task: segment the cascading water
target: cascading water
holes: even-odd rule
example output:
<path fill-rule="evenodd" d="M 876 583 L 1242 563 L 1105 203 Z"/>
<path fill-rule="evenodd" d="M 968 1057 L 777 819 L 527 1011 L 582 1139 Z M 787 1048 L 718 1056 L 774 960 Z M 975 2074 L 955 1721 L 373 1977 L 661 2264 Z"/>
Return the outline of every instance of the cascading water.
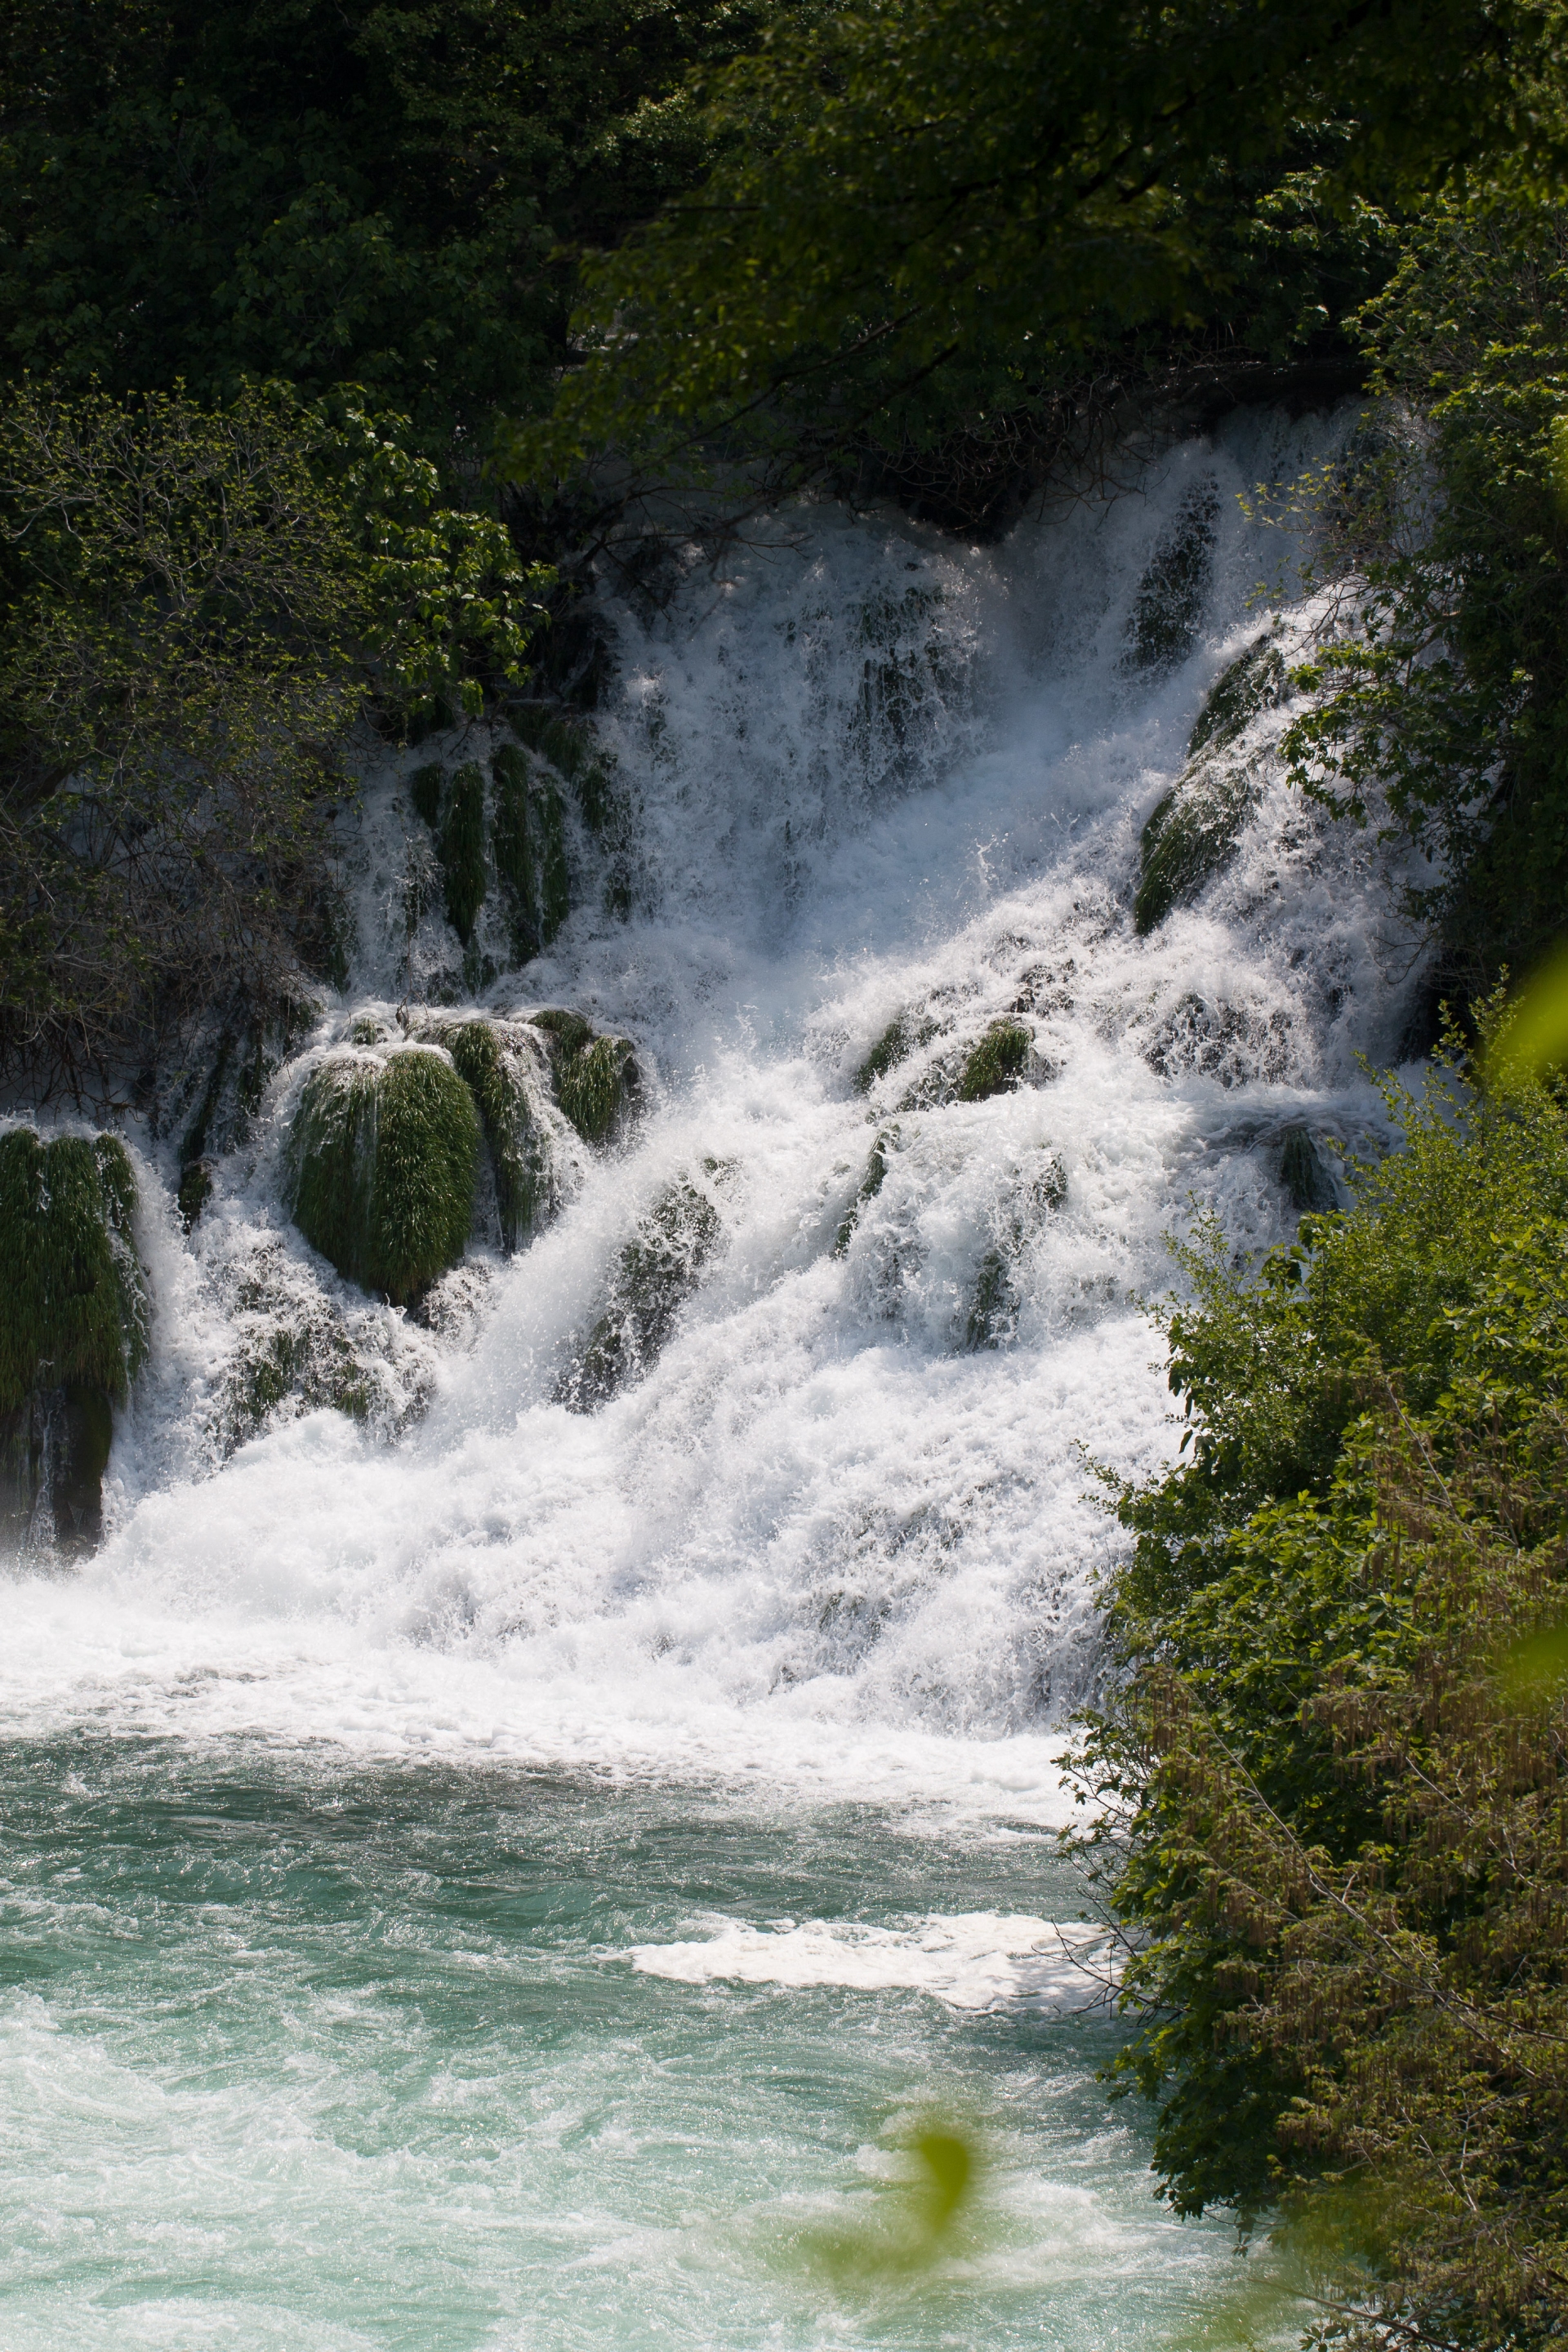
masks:
<path fill-rule="evenodd" d="M 70 1574 L 25 1557 L 6 1594 L 11 1992 L 0 2020 L 14 2237 L 0 2263 L 9 2343 L 402 2347 L 1167 2342 L 1226 2262 L 1224 2232 L 1173 2224 L 1151 2204 L 1138 2123 L 1089 2080 L 1115 2036 L 1071 1962 L 1080 1893 L 1049 1858 L 1058 1729 L 1097 1672 L 1092 1575 L 1116 1544 L 1089 1465 L 1147 1471 L 1173 1442 L 1156 1341 L 1138 1300 L 1169 1284 L 1164 1233 L 1210 1208 L 1243 1248 L 1276 1239 L 1307 1191 L 1337 1182 L 1325 1139 L 1375 1139 L 1382 1106 L 1356 1057 L 1396 1058 L 1421 977 L 1372 835 L 1336 828 L 1289 793 L 1273 750 L 1310 605 L 1249 601 L 1293 549 L 1247 520 L 1236 493 L 1296 474 L 1331 431 L 1256 415 L 1164 459 L 1134 491 L 979 551 L 822 506 L 779 518 L 716 574 L 699 562 L 612 607 L 618 678 L 595 724 L 616 814 L 602 838 L 562 818 L 578 906 L 540 957 L 481 987 L 495 1016 L 566 1006 L 632 1043 L 641 1080 L 635 1121 L 598 1150 L 550 1111 L 553 1216 L 515 1256 L 476 1247 L 417 1322 L 340 1282 L 289 1221 L 289 1142 L 311 1075 L 333 1056 L 449 1034 L 419 1000 L 462 993 L 459 949 L 418 875 L 413 752 L 372 768 L 342 850 L 356 947 L 351 983 L 271 1083 L 188 1240 L 157 1147 L 142 1142 L 141 1243 L 154 1302 L 152 1354 L 115 1440 L 102 1549 Z M 973 2116 L 991 2156 L 974 2229 L 927 2274 L 849 2286 L 811 2267 L 809 2230 L 897 2164 L 879 2131 L 929 2100 Z M 681 1275 L 656 1319 L 616 1323 L 618 1285 L 662 1248 Z M 1140 898 L 1140 830 L 1177 778 L 1163 871 Z M 476 727 L 450 759 L 491 752 Z"/>

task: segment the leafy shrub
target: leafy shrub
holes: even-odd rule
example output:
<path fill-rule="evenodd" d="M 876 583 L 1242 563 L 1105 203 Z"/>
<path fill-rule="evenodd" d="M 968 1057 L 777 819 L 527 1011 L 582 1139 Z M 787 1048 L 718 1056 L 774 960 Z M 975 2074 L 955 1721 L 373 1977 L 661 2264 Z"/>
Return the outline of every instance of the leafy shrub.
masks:
<path fill-rule="evenodd" d="M 1334 636 L 1298 675 L 1316 698 L 1285 738 L 1297 782 L 1341 814 L 1363 822 L 1374 796 L 1384 796 L 1397 827 L 1439 861 L 1439 878 L 1411 894 L 1412 911 L 1443 937 L 1449 971 L 1467 995 L 1485 992 L 1504 963 L 1532 963 L 1561 930 L 1568 860 L 1568 213 L 1482 195 L 1432 206 L 1405 230 L 1402 267 L 1364 319 L 1384 391 L 1411 420 L 1352 452 L 1326 501 L 1356 625 Z"/>
<path fill-rule="evenodd" d="M 1568 1117 L 1544 1087 L 1473 1092 L 1450 1058 L 1418 1097 L 1390 1092 L 1404 1147 L 1362 1180 L 1352 1212 L 1312 1220 L 1248 1282 L 1212 1231 L 1184 1255 L 1194 1297 L 1164 1313 L 1187 1427 L 1178 1466 L 1119 1503 L 1136 1548 L 1108 1592 L 1120 1682 L 1085 1727 L 1084 1769 L 1109 1809 L 1087 1840 L 1131 1939 L 1123 2002 L 1140 2021 L 1120 2070 L 1158 2103 L 1155 2162 L 1181 2210 L 1223 2202 L 1332 2221 L 1330 2299 L 1344 2345 L 1382 2342 L 1385 2326 L 1472 2347 L 1561 2341 L 1568 2007 L 1558 1956 L 1568 1904 L 1568 1681 L 1550 1664 L 1568 1606 Z"/>

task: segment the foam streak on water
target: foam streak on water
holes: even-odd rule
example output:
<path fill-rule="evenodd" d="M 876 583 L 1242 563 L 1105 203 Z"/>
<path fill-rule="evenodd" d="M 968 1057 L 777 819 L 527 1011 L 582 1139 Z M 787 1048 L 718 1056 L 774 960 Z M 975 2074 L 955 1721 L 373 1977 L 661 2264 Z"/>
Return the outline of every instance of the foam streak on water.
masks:
<path fill-rule="evenodd" d="M 1156 1339 L 1139 1302 L 1170 1280 L 1164 1234 L 1209 1207 L 1245 1249 L 1289 1229 L 1280 1140 L 1290 1126 L 1374 1140 L 1381 1111 L 1356 1058 L 1395 1059 L 1420 976 L 1370 836 L 1338 830 L 1288 793 L 1273 748 L 1289 713 L 1265 709 L 1239 746 L 1252 805 L 1230 865 L 1146 939 L 1132 925 L 1140 828 L 1177 772 L 1205 688 L 1267 627 L 1300 647 L 1312 612 L 1247 603 L 1292 551 L 1245 520 L 1236 493 L 1301 468 L 1329 431 L 1255 418 L 1165 460 L 1139 492 L 978 550 L 823 507 L 782 520 L 717 578 L 693 557 L 664 597 L 616 611 L 618 681 L 596 723 L 620 803 L 618 844 L 570 843 L 579 906 L 547 956 L 491 991 L 492 1010 L 568 1003 L 636 1039 L 646 1083 L 641 1122 L 609 1155 L 563 1160 L 562 1214 L 519 1257 L 485 1265 L 443 1337 L 349 1293 L 293 1233 L 279 1203 L 286 1126 L 309 1069 L 365 1010 L 389 1015 L 443 950 L 405 920 L 406 755 L 372 769 L 346 866 L 360 941 L 353 983 L 285 1069 L 190 1241 L 178 1233 L 158 1148 L 143 1142 L 144 1244 L 158 1301 L 153 1364 L 115 1446 L 105 1548 L 79 1575 L 20 1574 L 7 1594 L 0 1710 L 22 1756 L 100 1753 L 134 1783 L 138 1758 L 230 1757 L 269 1822 L 353 1774 L 552 1773 L 590 1811 L 543 1868 L 626 1876 L 623 1921 L 585 1920 L 564 1978 L 525 1936 L 462 1957 L 411 1927 L 410 1982 L 500 1968 L 536 2022 L 513 2048 L 489 2011 L 485 2091 L 455 2058 L 461 2026 L 375 2027 L 362 2083 L 345 2053 L 360 2009 L 303 2025 L 325 1935 L 313 1896 L 237 1912 L 222 1966 L 259 1988 L 226 2090 L 157 2004 L 219 1963 L 212 1917 L 160 1913 L 114 2016 L 95 2019 L 71 1968 L 5 2012 L 8 2078 L 43 2162 L 75 2182 L 97 2128 L 149 2147 L 159 2196 L 100 2197 L 106 2244 L 169 2227 L 170 2317 L 135 2263 L 108 2263 L 141 2330 L 71 2341 L 279 2344 L 331 2275 L 314 2345 L 540 2346 L 662 2342 L 684 2263 L 700 2278 L 691 2343 L 906 2341 L 1161 2341 L 1140 2284 L 1185 2261 L 1120 2198 L 1143 2159 L 1129 2138 L 1101 2165 L 1081 2042 L 954 2043 L 994 2011 L 1057 2037 L 1111 2030 L 1039 2021 L 1072 2006 L 1034 1832 L 1060 1819 L 1059 1728 L 1098 1671 L 1092 1581 L 1117 1545 L 1089 1465 L 1146 1474 L 1173 1443 Z M 785 2298 L 742 2326 L 761 2254 L 708 2232 L 712 2210 L 805 2194 L 822 2146 L 868 2145 L 910 2077 L 935 2067 L 1037 2135 L 1059 2068 L 1086 2188 L 1069 2231 L 1123 2267 L 1125 2294 L 1097 2304 L 1079 2265 L 1065 2334 L 1039 2335 L 1065 2277 L 1061 2171 L 1047 2193 L 1016 2137 L 989 2288 L 936 2315 L 814 2318 Z M 673 2126 L 617 2078 L 614 2037 L 551 2026 L 607 1968 L 648 2033 L 626 2065 L 691 2065 L 703 2033 L 739 2034 L 743 2064 L 789 2064 L 838 2002 L 887 2047 L 832 2078 L 805 2135 L 710 2085 L 722 2163 L 678 2095 L 685 2162 L 711 2179 L 695 2239 L 672 2185 L 637 2212 L 559 2152 L 593 2142 L 611 2167 Z M 706 1187 L 721 1244 L 648 1375 L 590 1414 L 553 1401 L 637 1217 L 682 1177 Z M 221 1402 L 235 1353 L 283 1310 L 334 1315 L 364 1370 L 369 1420 L 291 1412 L 227 1452 Z M 626 1846 L 658 1788 L 716 1792 L 699 1844 L 710 1859 L 768 1811 L 759 1883 L 715 1903 L 699 1856 L 673 1904 Z M 1133 661 L 1150 557 L 1200 512 L 1214 523 L 1192 641 L 1165 667 Z M 434 2316 L 354 2300 L 337 2253 L 309 2253 L 310 2194 L 355 2210 Z M 249 2223 L 271 2032 L 286 2070 L 279 2313 Z M 1005 1870 L 889 1899 L 911 1833 L 989 1855 L 1002 1831 L 1031 1834 Z M 990 1100 L 955 1101 L 942 1076 L 1002 1017 L 1029 1029 L 1027 1082 Z M 374 1837 L 345 1854 L 353 1916 L 395 1942 L 408 1890 Z M 403 2146 L 391 2079 L 406 2059 L 444 2116 L 478 2098 L 474 2189 L 445 2123 Z M 851 1870 L 834 1907 L 790 1878 L 831 1803 Z M 553 2247 L 551 2293 L 532 2305 L 539 2268 L 474 2250 L 516 2222 L 522 2196 Z M 636 2251 L 648 2297 L 558 2294 L 560 2278 Z M 43 2266 L 12 2277 L 27 2345 L 64 2343 Z M 226 2336 L 190 2332 L 207 2231 Z M 910 1050 L 862 1093 L 853 1073 L 898 1019 Z M 494 1875 L 498 1812 L 461 1828 L 479 1880 Z M 101 1816 L 85 1798 L 59 1834 L 90 1843 Z M 66 1904 L 60 1935 L 117 1937 Z M 514 2151 L 516 2133 L 544 2135 L 550 2162 Z M 222 2191 L 179 2185 L 186 2154 Z M 443 2262 L 489 2283 L 468 2303 Z"/>

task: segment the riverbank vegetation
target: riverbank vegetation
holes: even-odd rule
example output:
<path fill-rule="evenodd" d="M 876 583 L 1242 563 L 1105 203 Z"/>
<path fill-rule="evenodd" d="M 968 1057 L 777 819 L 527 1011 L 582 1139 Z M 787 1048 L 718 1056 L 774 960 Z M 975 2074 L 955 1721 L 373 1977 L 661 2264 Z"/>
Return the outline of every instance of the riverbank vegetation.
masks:
<path fill-rule="evenodd" d="M 1547 2347 L 1568 2329 L 1568 1989 L 1561 1962 L 1568 1909 L 1568 1122 L 1559 1085 L 1511 1066 L 1498 1048 L 1508 1017 L 1495 1002 L 1481 1024 L 1494 1047 L 1482 1070 L 1452 1035 L 1420 1092 L 1388 1089 L 1403 1147 L 1363 1177 L 1351 1213 L 1311 1220 L 1252 1276 L 1208 1229 L 1184 1253 L 1189 1295 L 1163 1313 L 1185 1425 L 1177 1467 L 1119 1499 L 1134 1550 L 1106 1595 L 1119 1673 L 1112 1696 L 1086 1724 L 1080 1764 L 1106 1819 L 1079 1843 L 1131 1938 L 1124 2000 L 1139 2026 L 1119 2068 L 1157 2107 L 1156 2166 L 1177 2209 L 1269 2210 L 1311 2249 L 1324 2342 Z"/>

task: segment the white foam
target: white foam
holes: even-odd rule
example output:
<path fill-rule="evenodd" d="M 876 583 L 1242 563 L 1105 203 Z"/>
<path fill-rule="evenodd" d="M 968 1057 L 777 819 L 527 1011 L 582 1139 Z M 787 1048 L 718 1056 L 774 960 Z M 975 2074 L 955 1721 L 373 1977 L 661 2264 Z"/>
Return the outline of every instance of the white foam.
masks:
<path fill-rule="evenodd" d="M 716 1920 L 705 1937 L 632 1947 L 626 1955 L 639 1972 L 696 1985 L 725 1982 L 795 1989 L 835 1987 L 864 1991 L 910 1990 L 926 1993 L 959 2011 L 978 2011 L 1025 2005 L 1054 2013 L 1102 2009 L 1115 1986 L 1106 1930 L 1089 1923 L 1056 1923 L 1030 1916 L 982 1912 L 933 1916 L 904 1927 L 811 1920 L 798 1925 L 787 1919 L 758 1927 L 739 1920 Z"/>

